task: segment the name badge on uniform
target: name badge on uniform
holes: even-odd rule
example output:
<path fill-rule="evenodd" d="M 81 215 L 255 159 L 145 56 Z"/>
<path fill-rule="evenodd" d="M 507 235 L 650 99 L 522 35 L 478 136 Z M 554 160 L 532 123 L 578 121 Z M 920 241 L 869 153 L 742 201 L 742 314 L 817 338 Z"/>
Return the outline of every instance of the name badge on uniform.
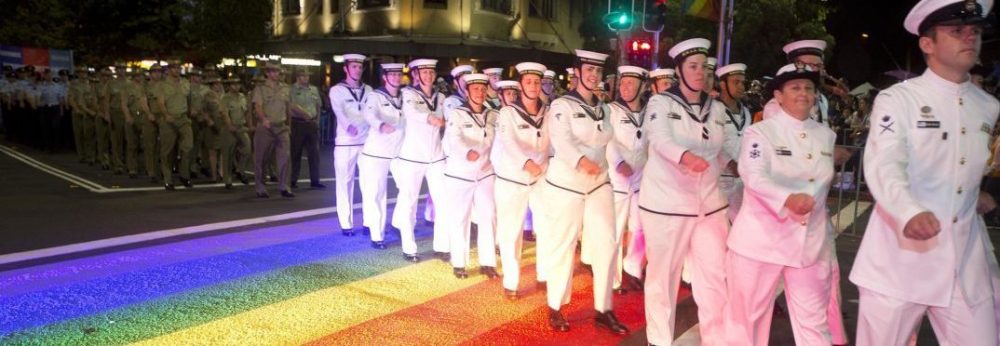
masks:
<path fill-rule="evenodd" d="M 785 156 L 791 156 L 792 154 L 791 150 L 780 148 L 775 150 L 776 155 Z"/>
<path fill-rule="evenodd" d="M 981 126 L 980 130 L 988 134 L 992 134 L 992 128 L 987 123 L 983 123 Z"/>
<path fill-rule="evenodd" d="M 585 114 L 581 113 L 574 113 L 573 118 L 585 118 L 586 116 Z"/>
<path fill-rule="evenodd" d="M 466 123 L 461 127 L 466 128 L 471 128 L 474 126 L 470 123 Z"/>
<path fill-rule="evenodd" d="M 918 121 L 917 124 L 917 128 L 940 128 L 940 121 Z"/>
<path fill-rule="evenodd" d="M 517 126 L 518 129 L 526 129 L 530 126 L 526 124 L 522 124 Z"/>
<path fill-rule="evenodd" d="M 417 101 L 413 101 L 417 104 L 423 105 L 426 104 L 424 101 L 416 100 Z"/>
<path fill-rule="evenodd" d="M 834 156 L 831 154 L 833 153 L 827 152 L 820 151 L 821 155 L 829 157 L 830 157 Z"/>
<path fill-rule="evenodd" d="M 682 119 L 680 115 L 672 112 L 668 114 L 668 116 L 669 118 L 677 120 L 681 120 Z"/>
<path fill-rule="evenodd" d="M 348 103 L 352 103 L 356 102 L 355 100 L 351 99 L 346 99 L 345 102 Z"/>
<path fill-rule="evenodd" d="M 725 122 L 716 120 L 715 123 L 720 126 L 725 126 Z"/>
<path fill-rule="evenodd" d="M 624 124 L 628 124 L 632 122 L 628 119 L 622 119 L 620 122 L 620 123 Z"/>

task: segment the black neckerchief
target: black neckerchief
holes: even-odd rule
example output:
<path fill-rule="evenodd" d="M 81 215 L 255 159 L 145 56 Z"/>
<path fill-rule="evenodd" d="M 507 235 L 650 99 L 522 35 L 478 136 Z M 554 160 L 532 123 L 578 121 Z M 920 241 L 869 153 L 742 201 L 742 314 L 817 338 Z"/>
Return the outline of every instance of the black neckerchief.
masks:
<path fill-rule="evenodd" d="M 625 113 L 628 121 L 632 123 L 635 128 L 637 129 L 636 134 L 637 139 L 642 139 L 642 126 L 645 119 L 643 110 L 636 112 L 631 110 L 627 103 L 623 99 L 619 98 L 612 104 L 622 109 Z M 636 114 L 638 115 L 638 119 L 636 118 Z"/>
<path fill-rule="evenodd" d="M 365 94 L 365 84 L 361 82 L 359 86 L 360 92 L 359 94 L 355 94 L 354 89 L 349 85 L 343 82 L 339 83 L 339 84 L 345 87 L 349 92 L 358 105 L 360 111 L 360 107 L 361 102 L 364 98 Z"/>
<path fill-rule="evenodd" d="M 710 115 L 712 99 L 708 97 L 707 93 L 701 92 L 700 99 L 698 104 L 701 105 L 700 114 L 696 115 L 684 96 L 681 91 L 679 85 L 675 85 L 662 94 L 670 97 L 682 105 L 684 109 L 693 120 L 702 124 L 706 123 Z"/>
<path fill-rule="evenodd" d="M 528 113 L 526 109 L 520 99 L 510 106 L 515 110 L 522 119 L 536 129 L 536 130 L 541 128 L 544 122 L 544 116 L 538 116 L 543 115 L 547 107 L 546 105 L 539 102 L 539 109 L 537 113 L 533 115 Z M 538 117 L 538 121 L 537 122 L 533 119 L 534 115 Z"/>
<path fill-rule="evenodd" d="M 483 107 L 483 111 L 481 113 L 477 113 L 473 112 L 471 107 L 467 101 L 455 109 L 465 112 L 469 117 L 473 119 L 474 123 L 483 130 L 483 136 L 485 139 L 488 135 L 486 129 L 488 122 L 488 114 L 491 110 L 485 104 L 481 105 Z M 482 120 L 477 118 L 477 114 L 482 114 Z"/>
<path fill-rule="evenodd" d="M 736 101 L 737 105 L 739 109 L 739 113 L 742 117 L 741 121 L 737 122 L 732 111 L 730 110 L 728 106 L 725 108 L 727 115 L 734 125 L 738 131 L 742 131 L 746 123 L 748 115 L 747 109 L 744 104 L 740 101 Z"/>
<path fill-rule="evenodd" d="M 375 92 L 381 94 L 387 98 L 392 106 L 397 110 L 402 110 L 402 97 L 401 90 L 397 91 L 398 96 L 394 97 L 390 95 L 384 86 L 375 90 Z"/>
<path fill-rule="evenodd" d="M 437 101 L 440 94 L 437 92 L 432 90 L 433 96 L 431 100 L 427 99 L 424 93 L 421 89 L 412 87 L 413 86 L 407 86 L 411 89 L 424 101 L 428 108 L 431 112 L 435 112 L 437 108 Z"/>
<path fill-rule="evenodd" d="M 582 96 L 575 90 L 574 90 L 562 96 L 576 103 L 578 103 L 585 112 L 592 120 L 597 121 L 601 121 L 606 117 L 601 106 L 602 103 L 599 99 L 596 106 L 590 106 L 584 101 Z"/>

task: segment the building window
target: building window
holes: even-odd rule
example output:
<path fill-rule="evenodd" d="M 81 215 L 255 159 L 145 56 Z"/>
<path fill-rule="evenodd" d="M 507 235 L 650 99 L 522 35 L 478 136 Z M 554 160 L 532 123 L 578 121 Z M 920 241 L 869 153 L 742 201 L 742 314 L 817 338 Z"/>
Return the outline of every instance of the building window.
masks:
<path fill-rule="evenodd" d="M 448 0 L 424 0 L 424 8 L 439 9 L 446 9 Z"/>
<path fill-rule="evenodd" d="M 529 16 L 541 18 L 551 20 L 555 20 L 556 0 L 529 0 Z"/>
<path fill-rule="evenodd" d="M 300 0 L 282 0 L 282 14 L 286 16 L 292 16 L 301 14 L 301 7 Z"/>
<path fill-rule="evenodd" d="M 508 15 L 512 14 L 512 0 L 481 0 L 480 7 L 482 10 L 487 11 Z"/>
<path fill-rule="evenodd" d="M 361 10 L 390 7 L 392 4 L 392 0 L 355 0 L 357 5 L 356 6 L 357 9 Z"/>

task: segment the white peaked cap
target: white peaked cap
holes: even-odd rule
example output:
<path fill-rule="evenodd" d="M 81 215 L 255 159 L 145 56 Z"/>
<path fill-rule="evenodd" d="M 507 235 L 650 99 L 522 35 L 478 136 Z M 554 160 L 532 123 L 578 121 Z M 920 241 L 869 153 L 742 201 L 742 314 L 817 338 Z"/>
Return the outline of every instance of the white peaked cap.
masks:
<path fill-rule="evenodd" d="M 715 73 L 717 77 L 722 77 L 729 74 L 744 74 L 747 68 L 746 64 L 738 63 L 726 65 L 718 69 Z"/>

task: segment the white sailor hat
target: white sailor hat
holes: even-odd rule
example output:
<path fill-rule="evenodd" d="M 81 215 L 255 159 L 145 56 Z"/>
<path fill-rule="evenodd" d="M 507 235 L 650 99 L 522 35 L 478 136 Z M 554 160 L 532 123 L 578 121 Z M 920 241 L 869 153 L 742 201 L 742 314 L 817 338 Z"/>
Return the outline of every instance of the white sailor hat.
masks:
<path fill-rule="evenodd" d="M 702 54 L 707 56 L 709 48 L 711 47 L 711 43 L 709 40 L 702 38 L 693 38 L 681 42 L 674 45 L 667 53 L 677 62 L 682 61 L 689 56 L 697 54 Z"/>
<path fill-rule="evenodd" d="M 608 55 L 606 54 L 578 49 L 575 50 L 577 59 L 578 65 L 587 64 L 602 66 L 604 65 Z"/>
<path fill-rule="evenodd" d="M 717 77 L 722 78 L 728 75 L 738 75 L 745 74 L 747 67 L 745 64 L 739 63 L 732 64 L 726 65 L 718 69 L 715 73 Z"/>
<path fill-rule="evenodd" d="M 552 79 L 553 79 L 557 76 L 556 75 L 555 71 L 551 70 L 546 70 L 543 74 L 543 78 Z"/>
<path fill-rule="evenodd" d="M 942 25 L 955 25 L 959 24 L 974 25 L 985 23 L 985 18 L 988 14 L 993 4 L 993 0 L 922 0 L 914 6 L 904 20 L 904 26 L 907 31 L 918 36 L 933 26 Z"/>
<path fill-rule="evenodd" d="M 516 65 L 515 68 L 520 75 L 529 74 L 534 74 L 540 76 L 544 76 L 547 67 L 539 63 L 531 62 L 523 62 Z"/>
<path fill-rule="evenodd" d="M 705 64 L 705 69 L 715 70 L 715 69 L 717 65 L 717 59 L 714 57 L 707 57 Z"/>
<path fill-rule="evenodd" d="M 404 64 L 400 63 L 382 63 L 381 66 L 383 73 L 392 72 L 402 72 L 403 68 L 404 68 Z"/>
<path fill-rule="evenodd" d="M 479 73 L 468 73 L 461 77 L 466 84 L 466 87 L 470 86 L 474 84 L 481 84 L 488 85 L 489 79 L 487 75 Z"/>
<path fill-rule="evenodd" d="M 494 75 L 494 74 L 498 75 L 502 74 L 504 69 L 499 67 L 495 67 L 493 68 L 488 68 L 483 70 L 483 73 L 487 75 Z"/>
<path fill-rule="evenodd" d="M 518 82 L 510 80 L 503 80 L 505 81 L 501 81 L 497 82 L 497 88 L 500 90 L 513 89 L 520 90 L 520 86 Z"/>
<path fill-rule="evenodd" d="M 566 71 L 569 76 L 574 76 L 575 74 L 574 69 L 572 68 L 566 68 Z"/>
<path fill-rule="evenodd" d="M 645 79 L 648 73 L 646 69 L 640 67 L 627 65 L 624 65 L 617 68 L 619 78 L 628 77 L 633 77 L 638 78 L 641 80 Z"/>
<path fill-rule="evenodd" d="M 473 66 L 469 65 L 460 65 L 453 68 L 450 72 L 451 76 L 456 77 L 456 78 L 464 74 L 466 74 L 473 73 L 474 69 Z"/>
<path fill-rule="evenodd" d="M 654 70 L 649 73 L 649 77 L 652 79 L 667 78 L 673 78 L 675 73 L 674 69 L 664 68 L 659 68 Z"/>
<path fill-rule="evenodd" d="M 818 84 L 819 80 L 819 72 L 814 70 L 808 64 L 796 64 L 794 63 L 785 65 L 776 72 L 775 76 L 768 84 L 767 93 L 772 94 L 774 90 L 780 90 L 786 82 L 798 79 L 806 79 L 811 80 L 814 84 Z"/>
<path fill-rule="evenodd" d="M 824 50 L 826 49 L 827 43 L 822 40 L 801 40 L 786 44 L 783 48 L 783 50 L 786 54 L 787 59 L 790 61 L 794 61 L 798 56 L 807 55 L 814 55 L 822 58 Z"/>
<path fill-rule="evenodd" d="M 418 69 L 428 68 L 432 69 L 436 68 L 437 60 L 433 59 L 416 59 L 411 61 L 408 65 L 411 70 Z"/>
<path fill-rule="evenodd" d="M 357 62 L 362 63 L 364 62 L 366 58 L 364 55 L 358 54 L 344 54 L 343 57 L 345 63 L 348 62 Z"/>

